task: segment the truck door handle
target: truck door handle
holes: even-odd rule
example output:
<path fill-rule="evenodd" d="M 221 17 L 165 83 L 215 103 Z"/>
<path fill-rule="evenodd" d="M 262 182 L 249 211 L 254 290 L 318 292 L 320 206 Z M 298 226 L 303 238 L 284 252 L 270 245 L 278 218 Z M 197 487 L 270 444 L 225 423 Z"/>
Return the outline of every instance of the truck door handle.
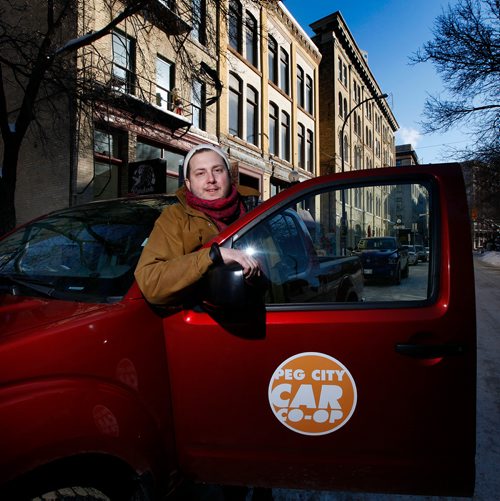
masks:
<path fill-rule="evenodd" d="M 428 345 L 420 344 L 399 343 L 395 345 L 395 351 L 399 354 L 415 358 L 426 359 L 460 355 L 464 354 L 466 350 L 464 346 L 460 344 L 437 344 L 439 345 L 426 344 Z"/>

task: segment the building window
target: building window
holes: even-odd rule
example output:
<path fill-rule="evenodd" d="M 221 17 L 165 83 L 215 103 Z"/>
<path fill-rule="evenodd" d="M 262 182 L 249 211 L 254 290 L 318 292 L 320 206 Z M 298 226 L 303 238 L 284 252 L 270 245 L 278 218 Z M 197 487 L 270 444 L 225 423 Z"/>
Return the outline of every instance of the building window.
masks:
<path fill-rule="evenodd" d="M 305 128 L 303 124 L 299 123 L 298 126 L 298 167 L 305 169 Z"/>
<path fill-rule="evenodd" d="M 301 66 L 297 66 L 297 102 L 300 107 L 304 108 L 305 106 L 305 95 L 304 97 L 305 91 L 304 71 Z"/>
<path fill-rule="evenodd" d="M 308 75 L 306 75 L 306 91 L 305 104 L 306 108 L 305 108 L 308 113 L 313 114 L 314 110 L 313 97 L 314 96 L 313 91 L 313 82 L 312 78 Z"/>
<path fill-rule="evenodd" d="M 281 157 L 283 160 L 290 161 L 290 116 L 284 111 L 282 111 L 281 116 Z"/>
<path fill-rule="evenodd" d="M 133 94 L 135 79 L 135 41 L 131 38 L 122 33 L 117 31 L 113 31 L 112 36 L 112 43 L 113 65 L 112 69 L 113 75 L 113 85 L 114 89 L 126 93 Z"/>
<path fill-rule="evenodd" d="M 343 117 L 343 98 L 341 92 L 339 92 L 338 95 L 338 113 L 340 117 Z"/>
<path fill-rule="evenodd" d="M 348 111 L 347 100 L 348 99 L 344 98 L 343 103 L 343 111 L 344 115 L 343 116 L 344 120 L 347 119 Z"/>
<path fill-rule="evenodd" d="M 206 111 L 205 107 L 206 93 L 206 87 L 204 83 L 198 80 L 194 80 L 192 84 L 191 100 L 192 106 L 192 124 L 199 129 L 206 130 Z"/>
<path fill-rule="evenodd" d="M 344 63 L 343 65 L 343 80 L 344 86 L 348 87 L 347 86 L 347 81 L 348 83 L 347 74 L 347 67 Z"/>
<path fill-rule="evenodd" d="M 116 141 L 112 134 L 99 129 L 95 129 L 94 134 L 94 153 L 108 157 L 113 158 L 118 158 L 118 141 Z"/>
<path fill-rule="evenodd" d="M 236 0 L 230 0 L 229 9 L 229 25 L 228 29 L 229 39 L 229 45 L 235 50 L 240 53 L 242 52 L 242 7 L 240 2 Z"/>
<path fill-rule="evenodd" d="M 272 83 L 278 84 L 278 46 L 276 40 L 271 36 L 269 36 L 268 45 L 268 67 L 269 79 Z"/>
<path fill-rule="evenodd" d="M 313 131 L 312 131 L 308 129 L 307 131 L 306 154 L 306 169 L 310 172 L 314 172 L 314 138 Z"/>
<path fill-rule="evenodd" d="M 340 57 L 338 57 L 338 80 L 341 81 L 342 81 L 343 72 L 342 71 L 343 65 L 342 61 Z"/>
<path fill-rule="evenodd" d="M 361 147 L 360 149 L 357 145 L 354 149 L 354 167 L 357 171 L 358 170 L 362 169 L 362 154 Z"/>
<path fill-rule="evenodd" d="M 280 88 L 287 94 L 289 94 L 290 87 L 289 70 L 289 54 L 284 48 L 280 48 Z"/>
<path fill-rule="evenodd" d="M 258 93 L 252 86 L 247 86 L 247 105 L 246 114 L 247 132 L 246 130 L 247 138 L 247 142 L 258 146 L 259 142 L 258 125 L 259 120 L 258 105 Z"/>
<path fill-rule="evenodd" d="M 339 135 L 339 150 L 341 153 L 341 159 L 343 154 L 344 161 L 346 161 L 347 162 L 349 158 L 349 154 L 348 150 L 349 148 L 348 139 L 346 134 L 345 134 L 342 142 L 342 138 L 340 132 Z"/>
<path fill-rule="evenodd" d="M 174 86 L 175 78 L 175 69 L 174 64 L 158 56 L 156 62 L 156 105 L 166 109 L 171 109 L 172 105 L 171 98 L 171 91 Z"/>
<path fill-rule="evenodd" d="M 99 129 L 94 129 L 94 175 L 92 187 L 94 199 L 105 199 L 118 197 L 122 194 L 120 191 L 120 181 L 121 167 L 123 163 L 120 152 L 121 148 L 121 133 L 114 131 L 106 131 Z"/>
<path fill-rule="evenodd" d="M 257 21 L 251 13 L 247 11 L 246 14 L 246 34 L 245 38 L 246 46 L 246 58 L 254 67 L 258 67 L 258 50 L 257 52 L 258 44 L 258 28 Z"/>
<path fill-rule="evenodd" d="M 279 126 L 278 119 L 279 121 L 278 111 L 278 107 L 274 103 L 270 103 L 269 106 L 269 153 L 273 155 L 277 156 L 279 151 L 278 148 L 278 144 L 279 138 L 278 134 L 279 130 Z"/>
<path fill-rule="evenodd" d="M 191 35 L 193 39 L 197 40 L 201 44 L 205 45 L 206 41 L 206 0 L 192 0 L 192 26 Z"/>
<path fill-rule="evenodd" d="M 229 77 L 229 133 L 233 135 L 242 138 L 242 81 L 235 75 L 231 73 Z"/>

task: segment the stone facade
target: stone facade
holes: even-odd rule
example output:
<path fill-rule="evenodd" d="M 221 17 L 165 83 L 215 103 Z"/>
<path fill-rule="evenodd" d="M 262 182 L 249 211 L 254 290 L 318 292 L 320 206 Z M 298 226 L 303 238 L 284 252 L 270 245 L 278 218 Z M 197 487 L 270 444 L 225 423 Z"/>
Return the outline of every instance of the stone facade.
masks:
<path fill-rule="evenodd" d="M 220 144 L 230 156 L 234 181 L 259 188 L 264 200 L 293 183 L 341 169 L 338 138 L 344 117 L 338 114 L 337 96 L 340 92 L 348 102 L 345 108 L 351 110 L 362 100 L 381 93 L 362 53 L 357 47 L 339 13 L 314 23 L 315 37 L 311 40 L 281 2 L 272 1 L 259 3 L 248 0 L 228 0 L 222 3 L 201 0 L 159 1 L 151 3 L 151 8 L 123 21 L 109 34 L 78 51 L 74 75 L 79 89 L 73 98 L 59 101 L 57 120 L 47 115 L 44 146 L 29 134 L 21 150 L 16 197 L 18 224 L 50 210 L 92 200 L 153 191 L 173 191 L 183 181 L 179 167 L 187 151 L 194 145 L 204 142 Z M 393 132 L 397 124 L 385 100 L 370 102 L 370 117 L 363 107 L 362 132 L 354 128 L 354 114 L 347 124 L 348 149 L 345 160 L 345 169 L 375 167 L 393 163 L 394 156 Z M 102 29 L 123 8 L 123 4 L 106 0 L 84 1 L 79 2 L 76 18 L 67 27 L 66 41 Z M 349 69 L 347 83 L 336 77 L 339 57 Z M 148 173 L 148 186 L 138 179 L 139 173 Z M 367 127 L 372 131 L 371 142 L 362 138 Z M 381 217 L 371 227 L 382 228 Z"/>

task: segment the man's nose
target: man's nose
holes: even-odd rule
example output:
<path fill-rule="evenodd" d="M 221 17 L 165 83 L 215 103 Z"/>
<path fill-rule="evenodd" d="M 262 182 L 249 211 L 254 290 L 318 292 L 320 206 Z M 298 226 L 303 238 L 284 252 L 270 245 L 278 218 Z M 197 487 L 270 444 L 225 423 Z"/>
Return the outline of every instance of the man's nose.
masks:
<path fill-rule="evenodd" d="M 215 176 L 213 172 L 214 171 L 209 170 L 208 173 L 208 181 L 211 182 L 215 182 Z"/>

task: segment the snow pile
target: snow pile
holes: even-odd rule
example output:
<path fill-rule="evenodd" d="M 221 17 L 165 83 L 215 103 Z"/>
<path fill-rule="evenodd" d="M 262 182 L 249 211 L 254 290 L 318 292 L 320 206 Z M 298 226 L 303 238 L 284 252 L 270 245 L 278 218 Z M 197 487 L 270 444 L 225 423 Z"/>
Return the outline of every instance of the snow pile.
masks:
<path fill-rule="evenodd" d="M 477 258 L 483 262 L 491 266 L 496 266 L 500 267 L 500 252 L 496 251 L 486 251 Z"/>

